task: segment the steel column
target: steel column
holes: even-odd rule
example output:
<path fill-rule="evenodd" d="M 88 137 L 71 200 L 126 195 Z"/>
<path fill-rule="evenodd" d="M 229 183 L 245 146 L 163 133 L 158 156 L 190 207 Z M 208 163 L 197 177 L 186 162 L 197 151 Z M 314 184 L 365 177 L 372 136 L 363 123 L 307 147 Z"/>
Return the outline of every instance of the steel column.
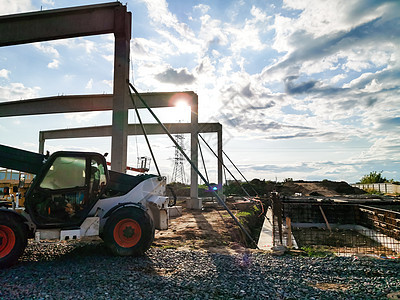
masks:
<path fill-rule="evenodd" d="M 126 7 L 122 6 L 115 9 L 114 25 L 115 29 L 115 43 L 114 66 L 114 79 L 112 127 L 111 156 L 112 163 L 111 168 L 113 170 L 125 173 L 127 160 L 127 137 L 128 115 L 129 88 L 127 82 L 129 79 L 129 63 L 130 49 L 131 27 L 131 14 L 126 12 Z"/>

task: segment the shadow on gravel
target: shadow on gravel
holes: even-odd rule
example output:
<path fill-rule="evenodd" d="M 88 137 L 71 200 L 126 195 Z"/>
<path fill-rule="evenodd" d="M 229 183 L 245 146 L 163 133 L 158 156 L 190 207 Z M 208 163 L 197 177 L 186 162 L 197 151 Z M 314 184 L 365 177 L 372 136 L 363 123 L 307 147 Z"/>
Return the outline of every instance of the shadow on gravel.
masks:
<path fill-rule="evenodd" d="M 63 255 L 63 258 L 68 259 L 72 257 L 74 258 L 78 257 L 97 256 L 113 256 L 110 251 L 105 245 L 104 242 L 97 242 L 95 243 L 81 243 L 75 248 L 68 252 Z"/>
<path fill-rule="evenodd" d="M 48 243 L 37 244 L 33 242 L 29 243 L 24 253 L 20 259 L 17 265 L 36 264 L 43 262 L 59 262 L 63 261 L 76 260 L 77 258 L 100 257 L 112 256 L 108 249 L 102 241 L 72 241 L 68 242 Z"/>

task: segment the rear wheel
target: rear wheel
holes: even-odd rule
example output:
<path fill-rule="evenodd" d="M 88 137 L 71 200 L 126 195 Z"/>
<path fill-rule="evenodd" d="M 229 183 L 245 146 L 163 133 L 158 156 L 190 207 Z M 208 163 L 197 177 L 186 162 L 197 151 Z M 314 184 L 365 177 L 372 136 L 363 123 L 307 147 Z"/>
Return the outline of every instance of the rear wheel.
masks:
<path fill-rule="evenodd" d="M 126 256 L 130 255 L 137 256 L 143 255 L 150 247 L 153 241 L 155 231 L 153 222 L 149 215 L 144 211 L 135 207 L 126 207 L 118 210 L 110 216 L 105 225 L 103 233 L 103 238 L 106 244 L 115 255 Z"/>
<path fill-rule="evenodd" d="M 27 234 L 23 223 L 18 220 L 13 216 L 5 213 L 0 213 L 0 268 L 5 268 L 10 266 L 15 263 L 22 254 L 27 244 Z"/>

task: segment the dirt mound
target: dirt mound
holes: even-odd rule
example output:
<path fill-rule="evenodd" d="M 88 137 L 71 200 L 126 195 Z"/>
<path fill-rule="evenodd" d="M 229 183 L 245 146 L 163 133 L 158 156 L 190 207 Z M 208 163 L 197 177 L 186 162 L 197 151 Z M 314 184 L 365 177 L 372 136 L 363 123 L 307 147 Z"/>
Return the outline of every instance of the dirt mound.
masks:
<path fill-rule="evenodd" d="M 321 181 L 295 181 L 287 182 L 283 183 L 280 193 L 283 195 L 290 196 L 300 193 L 304 196 L 321 196 L 330 197 L 343 195 L 360 194 L 364 194 L 365 192 L 357 188 L 352 187 L 347 183 L 342 181 L 340 182 L 331 181 L 327 180 Z"/>

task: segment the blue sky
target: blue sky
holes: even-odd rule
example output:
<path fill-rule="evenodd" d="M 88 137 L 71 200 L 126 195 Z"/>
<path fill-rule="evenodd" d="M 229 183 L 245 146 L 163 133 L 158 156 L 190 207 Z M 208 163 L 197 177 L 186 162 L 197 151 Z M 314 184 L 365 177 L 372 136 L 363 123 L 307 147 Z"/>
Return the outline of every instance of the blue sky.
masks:
<path fill-rule="evenodd" d="M 309 180 L 343 180 L 352 183 L 371 171 L 382 171 L 385 177 L 400 180 L 399 94 L 400 76 L 400 1 L 362 0 L 205 1 L 130 0 L 125 2 L 133 15 L 131 50 L 133 68 L 131 78 L 140 91 L 175 91 L 192 90 L 199 94 L 199 122 L 221 122 L 224 130 L 224 150 L 249 179 L 282 180 L 286 178 Z M 113 35 L 92 37 L 62 40 L 0 48 L 0 102 L 67 94 L 112 93 Z M 95 112 L 0 119 L 0 143 L 35 151 L 38 149 L 38 131 L 45 130 L 111 124 L 111 114 Z M 0 15 L 101 3 L 108 1 L 0 0 Z M 110 138 L 84 139 L 53 140 L 46 143 L 46 149 L 53 151 L 65 149 L 110 152 Z M 174 149 L 166 137 L 152 136 L 150 140 L 163 173 L 169 177 L 172 173 Z M 142 138 L 130 137 L 128 163 L 135 167 L 137 156 L 149 155 Z M 164 122 L 187 121 L 189 114 L 170 109 L 157 111 Z M 206 160 L 211 176 L 215 176 L 216 160 L 207 153 Z M 215 146 L 215 136 L 205 135 L 208 141 Z M 135 122 L 134 114 L 130 111 L 130 122 Z"/>

